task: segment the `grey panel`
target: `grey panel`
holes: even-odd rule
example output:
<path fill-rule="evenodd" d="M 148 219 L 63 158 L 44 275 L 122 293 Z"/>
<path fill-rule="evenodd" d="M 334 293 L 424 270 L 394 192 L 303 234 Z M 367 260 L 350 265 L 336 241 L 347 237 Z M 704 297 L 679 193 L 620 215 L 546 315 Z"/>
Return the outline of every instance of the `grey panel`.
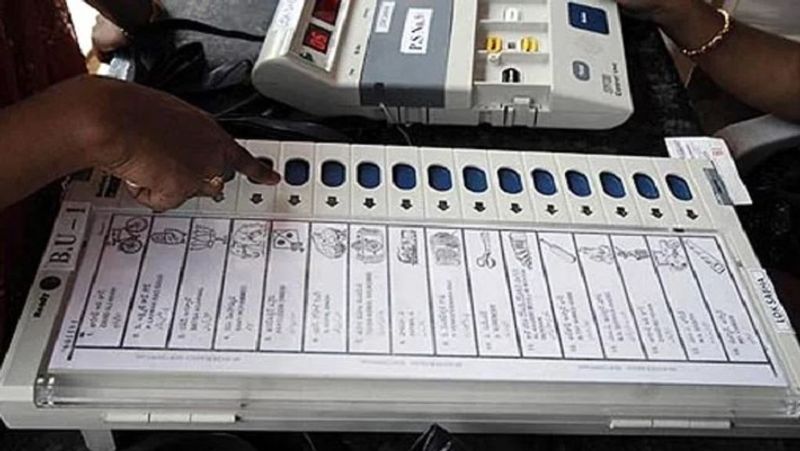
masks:
<path fill-rule="evenodd" d="M 395 6 L 388 31 L 376 34 L 374 22 L 367 47 L 360 85 L 360 93 L 362 105 L 413 106 L 444 107 L 447 66 L 449 52 L 452 21 L 452 0 L 394 0 Z M 404 27 L 409 8 L 424 8 L 432 10 L 427 46 L 425 54 L 401 53 L 401 47 Z M 385 1 L 379 0 L 376 4 L 375 22 L 381 19 L 379 12 Z M 473 43 L 464 43 L 470 47 Z"/>

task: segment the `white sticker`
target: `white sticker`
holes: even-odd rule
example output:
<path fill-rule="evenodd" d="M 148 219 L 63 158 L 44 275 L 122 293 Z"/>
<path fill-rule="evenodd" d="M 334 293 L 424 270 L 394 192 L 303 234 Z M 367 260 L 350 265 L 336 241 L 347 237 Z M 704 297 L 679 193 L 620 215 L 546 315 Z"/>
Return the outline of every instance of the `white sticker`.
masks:
<path fill-rule="evenodd" d="M 292 29 L 296 27 L 303 9 L 304 4 L 304 0 L 281 0 L 278 5 L 273 17 L 273 19 L 270 29 Z"/>
<path fill-rule="evenodd" d="M 377 33 L 388 33 L 390 29 L 396 2 L 392 1 L 385 1 L 380 4 L 377 15 L 374 32 Z"/>
<path fill-rule="evenodd" d="M 773 284 L 767 273 L 761 269 L 750 269 L 749 272 L 757 290 L 757 295 L 767 309 L 772 322 L 777 332 L 782 333 L 794 333 L 791 323 L 787 314 L 778 297 Z"/>
<path fill-rule="evenodd" d="M 740 177 L 735 162 L 725 141 L 718 138 L 694 137 L 692 138 L 665 138 L 666 147 L 671 157 L 679 159 L 707 159 L 711 161 L 725 184 L 727 193 L 734 205 L 752 205 L 752 200 L 746 187 Z"/>
<path fill-rule="evenodd" d="M 59 215 L 55 223 L 49 244 L 43 258 L 43 269 L 74 271 L 81 248 L 81 243 L 84 237 L 89 215 L 91 204 L 83 202 L 64 202 Z"/>
<path fill-rule="evenodd" d="M 427 53 L 429 36 L 433 10 L 429 8 L 409 8 L 406 17 L 401 42 L 400 53 L 411 54 L 418 54 L 422 55 Z"/>

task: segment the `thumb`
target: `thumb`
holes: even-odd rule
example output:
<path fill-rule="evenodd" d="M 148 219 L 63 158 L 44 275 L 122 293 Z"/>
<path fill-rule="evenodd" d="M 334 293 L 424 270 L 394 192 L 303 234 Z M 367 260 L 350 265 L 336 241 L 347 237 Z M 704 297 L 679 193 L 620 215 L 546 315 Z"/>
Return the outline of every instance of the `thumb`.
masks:
<path fill-rule="evenodd" d="M 231 147 L 231 161 L 234 169 L 248 177 L 252 180 L 261 184 L 274 185 L 281 181 L 281 176 L 268 164 L 256 158 L 240 145 L 233 143 Z"/>

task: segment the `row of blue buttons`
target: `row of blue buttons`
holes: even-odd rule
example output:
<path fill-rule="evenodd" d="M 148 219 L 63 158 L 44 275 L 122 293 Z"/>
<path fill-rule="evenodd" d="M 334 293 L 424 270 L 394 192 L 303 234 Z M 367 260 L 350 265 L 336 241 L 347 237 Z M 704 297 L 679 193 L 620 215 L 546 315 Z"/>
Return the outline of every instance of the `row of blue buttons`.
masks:
<path fill-rule="evenodd" d="M 301 186 L 308 182 L 310 175 L 310 166 L 307 161 L 300 159 L 292 159 L 286 163 L 284 176 L 287 183 L 293 186 Z M 343 185 L 346 179 L 346 168 L 341 162 L 330 160 L 323 163 L 321 167 L 321 180 L 324 185 L 333 188 Z M 363 162 L 358 165 L 356 173 L 358 185 L 368 189 L 377 188 L 381 183 L 381 170 L 375 163 Z M 429 184 L 434 190 L 443 192 L 452 189 L 453 184 L 451 171 L 442 165 L 431 165 L 427 169 Z M 489 189 L 485 171 L 472 165 L 463 169 L 464 186 L 471 192 L 482 193 Z M 416 170 L 408 164 L 396 164 L 392 169 L 392 181 L 399 189 L 410 190 L 417 186 Z M 578 197 L 589 197 L 592 193 L 592 187 L 588 177 L 579 171 L 571 170 L 565 173 L 568 190 Z M 523 192 L 523 181 L 519 173 L 509 168 L 500 168 L 497 175 L 500 187 L 505 193 L 516 194 Z M 625 185 L 620 177 L 610 172 L 602 172 L 599 178 L 604 193 L 613 198 L 624 198 L 627 194 Z M 636 173 L 633 177 L 634 185 L 638 194 L 646 199 L 655 200 L 661 197 L 657 184 L 650 176 L 643 173 Z M 557 185 L 554 177 L 549 171 L 542 169 L 535 169 L 532 174 L 535 189 L 541 194 L 549 196 L 557 193 Z M 678 175 L 670 174 L 664 179 L 672 195 L 679 200 L 688 201 L 694 197 L 687 181 Z"/>

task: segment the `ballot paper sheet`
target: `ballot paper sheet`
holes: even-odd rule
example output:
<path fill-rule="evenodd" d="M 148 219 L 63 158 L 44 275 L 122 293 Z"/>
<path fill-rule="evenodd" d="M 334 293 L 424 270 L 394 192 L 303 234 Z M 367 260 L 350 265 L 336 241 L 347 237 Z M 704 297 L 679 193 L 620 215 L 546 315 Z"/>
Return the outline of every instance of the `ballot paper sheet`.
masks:
<path fill-rule="evenodd" d="M 651 234 L 628 231 L 588 231 L 445 227 L 345 222 L 276 221 L 238 218 L 145 216 L 96 213 L 50 362 L 51 372 L 118 371 L 229 374 L 268 376 L 510 381 L 608 382 L 782 386 L 786 384 L 750 308 L 746 293 L 738 283 L 722 238 L 712 234 Z"/>

